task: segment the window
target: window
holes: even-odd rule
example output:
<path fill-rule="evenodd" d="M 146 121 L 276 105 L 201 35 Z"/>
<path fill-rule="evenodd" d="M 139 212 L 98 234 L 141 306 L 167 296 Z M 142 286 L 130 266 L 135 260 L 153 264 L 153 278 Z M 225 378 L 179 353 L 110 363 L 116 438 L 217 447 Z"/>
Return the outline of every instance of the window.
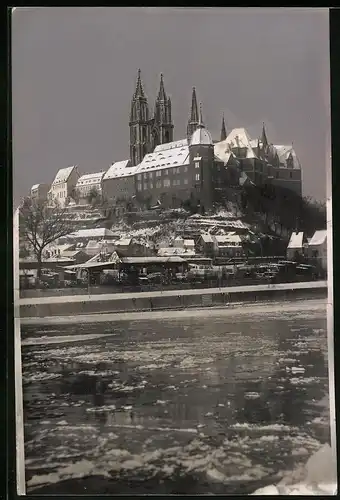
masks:
<path fill-rule="evenodd" d="M 148 189 L 148 187 L 146 183 L 144 183 L 143 189 L 146 190 Z"/>
<path fill-rule="evenodd" d="M 184 168 L 184 172 L 187 172 L 188 170 L 188 166 L 185 166 Z"/>
<path fill-rule="evenodd" d="M 200 174 L 196 174 L 195 178 L 197 182 L 198 181 L 200 180 Z"/>
<path fill-rule="evenodd" d="M 200 168 L 200 166 L 199 161 L 196 161 L 195 163 L 195 167 L 196 169 Z"/>
<path fill-rule="evenodd" d="M 137 175 L 137 180 L 141 180 L 142 179 L 142 175 L 140 174 Z"/>
<path fill-rule="evenodd" d="M 170 187 L 171 184 L 169 179 L 165 179 L 163 183 L 164 187 Z"/>
<path fill-rule="evenodd" d="M 153 172 L 149 172 L 149 177 L 151 180 L 153 176 Z"/>
<path fill-rule="evenodd" d="M 156 177 L 160 177 L 161 175 L 161 171 L 156 171 Z"/>
<path fill-rule="evenodd" d="M 142 190 L 142 184 L 139 182 L 137 185 L 137 190 L 140 191 Z"/>
<path fill-rule="evenodd" d="M 188 184 L 188 180 L 186 177 L 184 180 L 184 184 Z"/>
<path fill-rule="evenodd" d="M 150 182 L 150 189 L 153 189 L 153 182 Z"/>
<path fill-rule="evenodd" d="M 147 173 L 144 173 L 144 179 L 147 179 L 148 175 Z"/>
<path fill-rule="evenodd" d="M 156 187 L 159 188 L 163 187 L 162 186 L 162 183 L 159 179 L 156 183 Z"/>
<path fill-rule="evenodd" d="M 169 172 L 167 168 L 164 172 L 164 175 L 167 175 L 165 176 L 169 175 Z"/>

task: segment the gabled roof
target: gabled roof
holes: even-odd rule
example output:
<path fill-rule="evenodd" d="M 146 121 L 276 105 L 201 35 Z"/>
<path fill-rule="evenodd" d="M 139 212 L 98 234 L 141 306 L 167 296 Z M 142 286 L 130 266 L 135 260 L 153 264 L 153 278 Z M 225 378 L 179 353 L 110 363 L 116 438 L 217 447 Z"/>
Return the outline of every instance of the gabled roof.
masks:
<path fill-rule="evenodd" d="M 181 146 L 181 147 L 166 149 L 156 152 L 157 147 L 154 152 L 146 155 L 142 161 L 137 168 L 136 174 L 138 174 L 149 171 L 162 170 L 180 166 L 189 165 L 189 150 L 188 146 Z"/>
<path fill-rule="evenodd" d="M 103 181 L 114 178 L 122 178 L 131 176 L 135 174 L 137 169 L 137 167 L 131 166 L 131 161 L 129 160 L 123 160 L 125 161 L 121 161 L 113 163 L 104 175 L 103 177 Z"/>
<path fill-rule="evenodd" d="M 59 170 L 56 175 L 53 181 L 53 185 L 66 182 L 72 173 L 76 166 L 70 166 Z"/>
<path fill-rule="evenodd" d="M 326 241 L 327 235 L 327 230 L 317 230 L 309 242 L 309 246 L 317 246 L 322 244 Z"/>
<path fill-rule="evenodd" d="M 290 240 L 287 248 L 292 249 L 298 249 L 302 248 L 303 244 L 303 232 L 293 232 L 290 238 Z"/>
<path fill-rule="evenodd" d="M 80 178 L 79 176 L 76 186 L 79 186 L 89 184 L 96 184 L 101 182 L 105 173 L 106 172 L 101 172 L 97 173 L 94 173 L 82 175 Z"/>
<path fill-rule="evenodd" d="M 251 143 L 251 139 L 248 133 L 245 128 L 234 128 L 228 135 L 226 139 L 215 144 L 215 153 L 218 157 L 218 153 L 219 155 L 226 154 L 230 149 L 237 148 L 246 148 L 246 158 L 256 158 L 256 155 L 254 151 Z"/>
<path fill-rule="evenodd" d="M 291 154 L 293 161 L 293 168 L 300 169 L 301 169 L 301 165 L 300 162 L 292 145 L 276 145 L 274 146 L 278 155 L 280 163 L 282 163 L 286 168 L 287 166 L 287 160 Z"/>
<path fill-rule="evenodd" d="M 201 234 L 201 237 L 205 244 L 206 243 L 213 243 L 213 239 L 211 235 L 209 234 Z"/>

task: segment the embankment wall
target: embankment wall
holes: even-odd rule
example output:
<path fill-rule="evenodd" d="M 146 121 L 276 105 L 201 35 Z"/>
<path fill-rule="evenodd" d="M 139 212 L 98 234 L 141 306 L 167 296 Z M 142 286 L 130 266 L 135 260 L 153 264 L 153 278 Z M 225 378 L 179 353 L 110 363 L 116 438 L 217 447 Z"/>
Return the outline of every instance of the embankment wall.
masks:
<path fill-rule="evenodd" d="M 229 288 L 196 290 L 178 290 L 164 293 L 136 294 L 115 294 L 99 297 L 84 296 L 75 298 L 71 296 L 67 297 L 54 298 L 49 301 L 36 299 L 23 299 L 19 301 L 21 318 L 26 318 L 60 316 L 72 316 L 84 314 L 90 314 L 132 312 L 177 309 L 215 307 L 222 307 L 241 302 L 259 302 L 309 299 L 327 299 L 327 282 L 321 282 L 317 283 L 293 284 Z"/>

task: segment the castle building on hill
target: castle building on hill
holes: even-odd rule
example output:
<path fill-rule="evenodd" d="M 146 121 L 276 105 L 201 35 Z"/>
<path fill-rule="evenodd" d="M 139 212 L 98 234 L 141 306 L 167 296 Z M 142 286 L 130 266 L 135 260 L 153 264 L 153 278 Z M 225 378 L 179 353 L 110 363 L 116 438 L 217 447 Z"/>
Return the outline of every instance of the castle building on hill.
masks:
<path fill-rule="evenodd" d="M 192 202 L 206 209 L 211 208 L 213 203 L 230 199 L 245 182 L 257 185 L 271 184 L 289 189 L 300 195 L 302 191 L 302 172 L 300 162 L 292 145 L 273 145 L 268 141 L 264 123 L 260 138 L 252 140 L 245 128 L 235 128 L 228 131 L 223 116 L 219 140 L 214 141 L 203 120 L 202 105 L 198 106 L 195 86 L 193 89 L 185 137 L 179 140 L 174 140 L 174 129 L 171 98 L 166 94 L 163 75 L 161 74 L 158 94 L 155 101 L 154 112 L 150 111 L 148 100 L 143 86 L 140 69 L 138 72 L 136 86 L 132 97 L 129 120 L 130 138 L 130 158 L 113 163 L 103 175 L 96 174 L 96 178 L 100 176 L 102 196 L 110 206 L 129 204 L 136 202 L 141 206 L 158 206 L 178 208 L 186 202 Z M 63 199 L 70 194 L 66 181 L 61 183 L 55 179 L 50 190 Z M 87 189 L 90 181 L 86 178 L 81 188 Z M 66 187 L 65 193 L 59 193 L 61 184 Z M 82 184 L 84 178 L 80 178 L 78 185 Z M 78 177 L 73 182 L 77 183 Z"/>

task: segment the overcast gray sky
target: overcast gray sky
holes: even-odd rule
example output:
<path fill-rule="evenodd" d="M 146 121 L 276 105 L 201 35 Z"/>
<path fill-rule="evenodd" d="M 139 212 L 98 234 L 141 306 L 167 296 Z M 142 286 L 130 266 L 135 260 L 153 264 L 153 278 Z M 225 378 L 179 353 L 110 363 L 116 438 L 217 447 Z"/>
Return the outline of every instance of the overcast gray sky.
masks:
<path fill-rule="evenodd" d="M 16 8 L 12 16 L 12 66 L 14 197 L 16 204 L 28 191 L 33 183 L 51 182 L 58 169 L 76 163 L 82 173 L 106 170 L 112 162 L 127 159 L 129 155 L 129 111 L 138 68 L 142 70 L 142 77 L 149 102 L 153 105 L 158 89 L 160 72 L 164 72 L 165 90 L 172 98 L 175 140 L 185 137 L 192 87 L 196 85 L 198 97 L 202 102 L 205 123 L 215 138 L 219 138 L 222 112 L 224 112 L 228 128 L 245 127 L 254 139 L 260 134 L 262 122 L 266 122 L 268 139 L 275 144 L 290 144 L 292 140 L 303 167 L 303 194 L 321 199 L 325 196 L 325 177 L 330 129 L 329 88 L 329 48 L 328 9 L 245 8 L 241 9 L 221 8 L 49 8 Z"/>

